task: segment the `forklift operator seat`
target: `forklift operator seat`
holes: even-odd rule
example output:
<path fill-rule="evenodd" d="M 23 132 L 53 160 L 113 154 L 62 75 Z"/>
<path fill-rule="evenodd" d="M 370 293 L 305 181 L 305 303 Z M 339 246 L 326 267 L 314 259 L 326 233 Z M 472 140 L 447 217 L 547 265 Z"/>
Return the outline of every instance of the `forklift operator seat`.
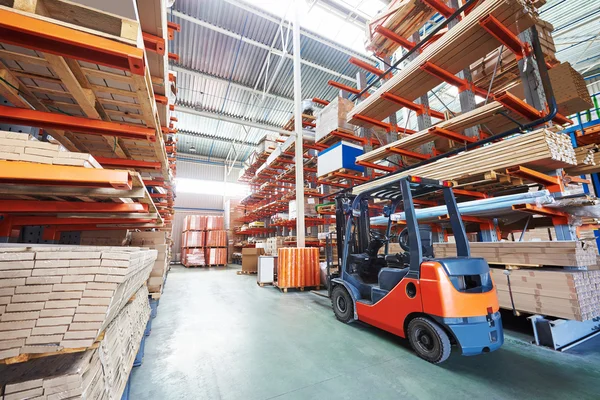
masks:
<path fill-rule="evenodd" d="M 409 272 L 409 267 L 401 269 L 397 268 L 391 268 L 385 267 L 380 270 L 378 277 L 378 281 L 380 289 L 388 291 L 392 290 Z"/>

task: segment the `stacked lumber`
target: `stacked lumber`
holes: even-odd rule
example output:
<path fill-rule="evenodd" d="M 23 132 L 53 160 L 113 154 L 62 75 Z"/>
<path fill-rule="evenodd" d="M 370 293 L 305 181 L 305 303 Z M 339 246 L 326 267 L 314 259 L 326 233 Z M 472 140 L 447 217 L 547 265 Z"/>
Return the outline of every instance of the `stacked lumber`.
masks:
<path fill-rule="evenodd" d="M 184 219 L 183 227 L 183 231 L 214 230 L 224 230 L 224 216 L 197 215 L 187 215 Z"/>
<path fill-rule="evenodd" d="M 212 231 L 206 231 L 206 238 L 205 243 L 206 247 L 225 247 L 227 244 L 227 231 L 223 230 L 216 230 Z"/>
<path fill-rule="evenodd" d="M 546 171 L 573 166 L 577 163 L 573 147 L 568 135 L 554 133 L 546 129 L 542 129 L 537 131 L 515 137 L 472 150 L 460 153 L 452 157 L 441 159 L 432 163 L 378 179 L 353 188 L 353 193 L 357 194 L 374 187 L 397 180 L 402 177 L 411 175 L 440 180 L 456 180 L 496 170 L 503 171 L 507 168 L 514 166 L 525 166 L 540 171 Z"/>
<path fill-rule="evenodd" d="M 275 285 L 281 289 L 294 288 L 301 288 L 320 285 L 319 248 L 279 248 L 278 253 L 278 261 L 277 266 L 278 276 L 278 280 Z"/>
<path fill-rule="evenodd" d="M 97 349 L 92 349 L 81 352 L 62 354 L 50 357 L 37 358 L 23 363 L 8 365 L 0 365 L 0 399 L 11 399 L 98 399 L 102 398 L 117 399 L 121 398 L 150 313 L 147 297 L 147 290 L 143 285 L 137 292 L 133 301 L 125 306 L 114 321 L 107 327 L 105 337 Z"/>
<path fill-rule="evenodd" d="M 510 241 L 494 242 L 470 242 L 471 256 L 484 258 L 490 263 L 508 265 L 527 265 L 573 267 L 582 267 L 595 266 L 597 253 L 595 248 L 582 241 L 549 241 L 528 241 L 514 242 Z M 434 255 L 441 258 L 456 256 L 456 245 L 452 243 L 434 243 Z"/>
<path fill-rule="evenodd" d="M 124 230 L 116 230 L 94 231 L 82 231 L 80 234 L 80 245 L 95 246 L 127 246 L 130 240 L 130 232 L 126 229 Z"/>
<path fill-rule="evenodd" d="M 206 248 L 205 255 L 205 261 L 206 265 L 227 265 L 227 248 Z"/>
<path fill-rule="evenodd" d="M 520 74 L 517 57 L 508 47 L 504 47 L 498 64 L 500 48 L 494 50 L 474 63 L 470 66 L 473 82 L 476 86 L 483 88 L 488 89 L 493 76 L 492 94 L 493 93 L 509 89 L 516 81 L 520 80 Z M 552 25 L 546 21 L 538 20 L 535 25 L 537 29 L 542 51 L 545 61 L 552 66 L 560 63 L 556 58 L 556 48 L 551 33 L 554 29 Z"/>
<path fill-rule="evenodd" d="M 205 251 L 207 250 L 203 247 L 201 248 L 186 248 L 182 249 L 181 262 L 185 267 L 200 266 L 206 266 L 205 255 Z"/>
<path fill-rule="evenodd" d="M 575 149 L 575 152 L 577 160 L 577 165 L 564 170 L 569 174 L 574 176 L 578 175 L 582 175 L 600 172 L 600 156 L 598 153 L 598 145 L 594 144 L 585 146 L 579 147 Z"/>
<path fill-rule="evenodd" d="M 29 246 L 7 245 L 0 246 L 0 359 L 12 358 L 27 359 L 30 354 L 55 353 L 70 349 L 79 349 L 92 346 L 102 332 L 115 317 L 141 285 L 147 280 L 157 255 L 156 250 L 146 250 L 134 247 L 98 247 L 42 245 Z"/>
<path fill-rule="evenodd" d="M 210 231 L 211 230 L 223 230 L 224 228 L 224 217 L 222 216 L 206 216 L 207 221 L 206 222 L 206 230 Z"/>
<path fill-rule="evenodd" d="M 347 114 L 354 106 L 353 102 L 342 97 L 338 96 L 324 108 L 320 112 L 317 116 L 315 134 L 315 141 L 318 142 L 327 138 L 331 132 L 338 130 L 353 133 L 353 126 L 346 122 Z"/>
<path fill-rule="evenodd" d="M 42 142 L 27 134 L 14 132 L 0 131 L 0 160 L 33 162 L 37 163 L 70 166 L 79 166 L 87 168 L 103 168 L 90 154 L 67 151 L 59 145 L 47 142 Z"/>
<path fill-rule="evenodd" d="M 157 256 L 147 281 L 148 289 L 153 298 L 160 298 L 167 273 L 169 269 L 171 257 L 171 249 L 167 232 L 132 232 L 131 237 L 131 246 L 137 246 L 146 247 L 157 251 Z"/>
<path fill-rule="evenodd" d="M 182 247 L 190 248 L 193 247 L 205 247 L 205 239 L 206 231 L 187 231 L 182 233 Z"/>
<path fill-rule="evenodd" d="M 577 71 L 567 62 L 556 65 L 548 71 L 559 113 L 563 115 L 572 115 L 578 112 L 589 110 L 594 107 L 583 76 Z M 525 96 L 522 82 L 510 88 L 509 92 L 524 100 Z"/>
<path fill-rule="evenodd" d="M 389 57 L 398 49 L 399 45 L 395 42 L 376 32 L 376 28 L 380 26 L 384 27 L 405 38 L 408 39 L 416 32 L 432 17 L 436 14 L 435 10 L 421 0 L 396 0 L 389 3 L 387 7 L 372 18 L 366 25 L 365 45 L 366 49 L 382 57 Z"/>
<path fill-rule="evenodd" d="M 429 62 L 453 74 L 457 73 L 500 46 L 500 42 L 487 32 L 479 23 L 481 19 L 489 15 L 494 17 L 515 34 L 520 33 L 532 26 L 537 20 L 534 9 L 530 1 L 524 0 L 486 0 L 476 8 L 443 36 L 424 50 L 419 56 L 385 83 L 371 95 L 355 106 L 348 114 L 348 122 L 355 125 L 366 125 L 353 115 L 360 114 L 380 121 L 402 108 L 397 104 L 384 99 L 380 96 L 386 92 L 412 101 L 426 93 L 442 83 L 439 79 L 420 68 L 424 63 Z"/>
<path fill-rule="evenodd" d="M 503 269 L 491 268 L 491 274 L 496 286 L 500 307 L 507 309 L 512 309 L 510 291 L 514 302 L 514 308 L 518 311 L 580 321 L 588 320 L 600 317 L 600 271 L 576 271 L 570 272 L 554 269 L 525 269 L 505 271 L 509 274 L 508 278 Z M 510 286 L 507 280 L 510 279 Z"/>

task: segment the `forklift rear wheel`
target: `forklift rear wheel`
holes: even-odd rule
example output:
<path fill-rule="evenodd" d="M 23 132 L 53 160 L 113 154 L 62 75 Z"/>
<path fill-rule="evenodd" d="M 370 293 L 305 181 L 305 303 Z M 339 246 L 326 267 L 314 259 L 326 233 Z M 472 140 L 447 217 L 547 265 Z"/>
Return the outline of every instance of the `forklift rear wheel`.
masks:
<path fill-rule="evenodd" d="M 426 318 L 419 317 L 412 319 L 408 326 L 408 337 L 411 345 L 415 352 L 422 358 L 434 364 L 440 363 L 446 360 L 449 356 L 451 352 L 451 345 L 450 340 L 446 332 L 435 322 Z"/>
<path fill-rule="evenodd" d="M 347 291 L 342 285 L 337 285 L 333 288 L 331 297 L 332 301 L 333 310 L 335 315 L 338 320 L 345 323 L 349 323 L 354 321 L 354 307 L 353 302 L 351 297 Z"/>

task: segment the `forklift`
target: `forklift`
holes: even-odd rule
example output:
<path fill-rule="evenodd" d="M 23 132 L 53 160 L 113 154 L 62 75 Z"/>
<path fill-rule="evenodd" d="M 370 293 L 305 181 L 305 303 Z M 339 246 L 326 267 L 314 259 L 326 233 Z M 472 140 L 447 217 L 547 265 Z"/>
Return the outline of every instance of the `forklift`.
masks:
<path fill-rule="evenodd" d="M 453 344 L 460 348 L 463 355 L 470 356 L 493 351 L 502 346 L 504 338 L 497 295 L 487 262 L 482 258 L 472 258 L 465 230 L 452 189 L 451 182 L 408 176 L 373 188 L 354 187 L 353 193 L 343 192 L 336 197 L 336 227 L 339 271 L 333 275 L 328 267 L 328 288 L 335 316 L 340 322 L 349 323 L 358 320 L 407 339 L 417 355 L 427 361 L 436 364 L 441 363 L 449 357 Z M 433 194 L 441 190 L 448 212 L 450 225 L 457 246 L 457 258 L 434 258 L 431 227 L 418 224 L 412 199 Z M 401 204 L 406 226 L 396 237 L 403 253 L 388 254 L 393 223 L 392 216 Z M 388 220 L 384 230 L 371 227 L 369 207 L 373 208 L 384 203 L 383 216 Z"/>

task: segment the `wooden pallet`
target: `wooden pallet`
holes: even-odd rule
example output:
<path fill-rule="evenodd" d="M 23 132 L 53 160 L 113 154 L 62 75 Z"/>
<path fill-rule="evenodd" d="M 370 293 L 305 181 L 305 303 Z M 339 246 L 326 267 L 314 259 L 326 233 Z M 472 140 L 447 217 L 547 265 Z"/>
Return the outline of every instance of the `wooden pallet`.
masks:
<path fill-rule="evenodd" d="M 272 282 L 257 282 L 257 285 L 261 287 L 270 286 L 274 286 L 274 283 Z"/>
<path fill-rule="evenodd" d="M 295 287 L 279 287 L 276 282 L 272 285 L 277 288 L 283 293 L 287 293 L 289 291 L 287 290 L 304 292 L 306 290 L 320 290 L 320 285 L 315 286 Z"/>
<path fill-rule="evenodd" d="M 247 271 L 239 270 L 238 272 L 237 270 L 237 275 L 256 275 L 257 273 L 257 271 Z"/>

